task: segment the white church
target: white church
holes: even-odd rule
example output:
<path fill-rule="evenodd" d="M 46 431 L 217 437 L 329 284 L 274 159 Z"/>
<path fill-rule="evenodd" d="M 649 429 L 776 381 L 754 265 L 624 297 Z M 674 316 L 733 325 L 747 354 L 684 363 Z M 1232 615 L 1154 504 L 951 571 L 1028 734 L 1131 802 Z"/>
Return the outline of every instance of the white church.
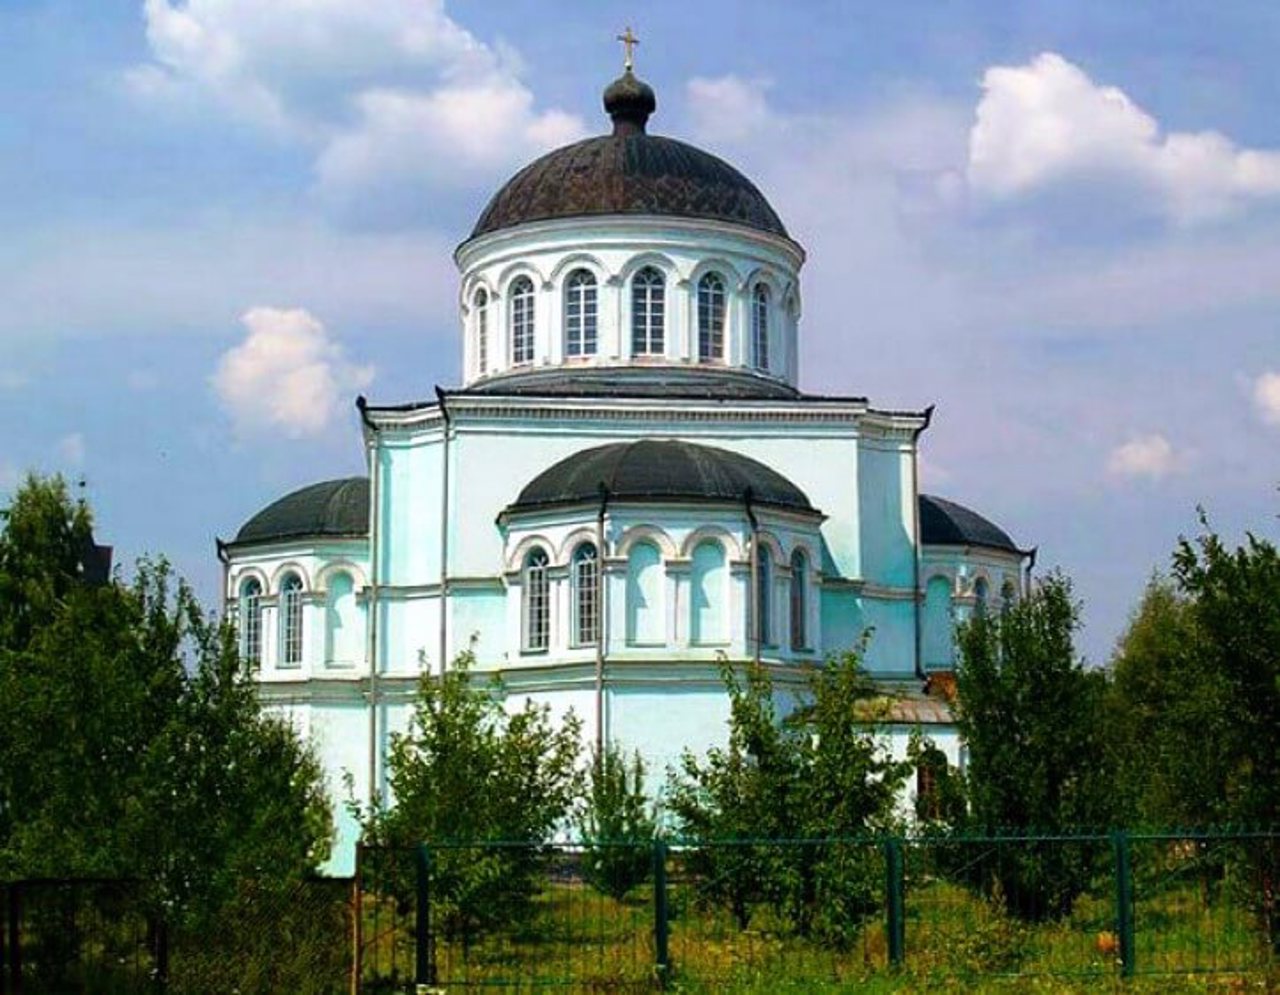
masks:
<path fill-rule="evenodd" d="M 360 800 L 386 792 L 384 761 L 391 734 L 406 727 L 417 682 L 471 649 L 482 680 L 498 674 L 513 702 L 529 697 L 584 719 L 586 743 L 609 741 L 640 752 L 659 779 L 687 747 L 698 752 L 725 739 L 728 702 L 718 671 L 720 660 L 761 662 L 784 696 L 829 655 L 851 649 L 871 629 L 864 665 L 895 701 L 883 734 L 899 755 L 913 730 L 922 730 L 957 764 L 964 758 L 939 679 L 953 668 L 953 621 L 1022 591 L 1034 556 L 977 512 L 919 491 L 919 446 L 933 410 L 884 410 L 862 397 L 809 395 L 799 389 L 802 248 L 756 186 L 728 163 L 688 144 L 646 130 L 657 101 L 629 64 L 603 94 L 611 131 L 551 152 L 525 167 L 497 191 L 457 251 L 464 383 L 424 399 L 388 405 L 358 402 L 368 475 L 316 483 L 271 502 L 219 548 L 228 602 L 267 704 L 290 717 L 316 747 L 331 781 L 339 833 L 331 870 L 350 871 L 357 829 L 342 805 L 349 777 Z"/>

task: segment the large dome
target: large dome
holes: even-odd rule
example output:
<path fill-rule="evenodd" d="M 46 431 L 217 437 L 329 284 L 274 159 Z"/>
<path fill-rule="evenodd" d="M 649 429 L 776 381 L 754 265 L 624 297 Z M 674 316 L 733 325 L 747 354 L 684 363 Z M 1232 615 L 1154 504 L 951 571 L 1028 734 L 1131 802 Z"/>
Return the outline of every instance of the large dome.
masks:
<path fill-rule="evenodd" d="M 752 504 L 815 513 L 807 496 L 794 483 L 761 462 L 728 450 L 680 441 L 647 439 L 632 442 L 616 443 L 579 451 L 548 468 L 532 480 L 508 509 L 508 513 L 599 501 L 603 486 L 610 500 L 687 501 L 723 503 L 742 503 L 749 493 Z"/>
<path fill-rule="evenodd" d="M 928 545 L 975 546 L 1019 554 L 1023 552 L 1003 529 L 975 511 L 951 501 L 927 494 L 920 494 L 918 502 L 920 518 L 921 544 Z"/>
<path fill-rule="evenodd" d="M 369 482 L 364 476 L 326 481 L 310 485 L 280 498 L 257 513 L 242 526 L 234 540 L 235 544 L 270 542 L 304 538 L 331 538 L 364 536 L 368 534 Z"/>
<path fill-rule="evenodd" d="M 604 103 L 614 122 L 613 134 L 590 138 L 553 151 L 521 170 L 495 194 L 473 228 L 471 238 L 534 221 L 604 215 L 656 215 L 724 221 L 789 239 L 782 221 L 756 186 L 732 166 L 717 157 L 681 141 L 645 133 L 645 122 L 656 104 L 651 89 L 628 72 L 605 91 Z"/>

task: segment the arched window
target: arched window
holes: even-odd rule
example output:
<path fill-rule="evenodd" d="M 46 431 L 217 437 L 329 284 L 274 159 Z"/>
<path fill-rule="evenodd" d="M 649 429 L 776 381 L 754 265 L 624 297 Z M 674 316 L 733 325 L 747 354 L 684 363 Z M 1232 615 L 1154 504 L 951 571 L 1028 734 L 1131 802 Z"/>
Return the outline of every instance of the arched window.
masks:
<path fill-rule="evenodd" d="M 807 583 L 808 565 L 806 554 L 801 550 L 796 550 L 791 557 L 790 600 L 790 644 L 793 651 L 809 649 L 807 632 L 808 608 Z"/>
<path fill-rule="evenodd" d="M 593 356 L 597 350 L 597 285 L 595 276 L 587 269 L 575 269 L 565 282 L 564 314 L 565 350 L 567 356 Z"/>
<path fill-rule="evenodd" d="M 691 607 L 690 632 L 691 642 L 697 645 L 713 645 L 726 643 L 728 639 L 725 605 L 726 597 L 726 583 L 725 554 L 720 542 L 704 541 L 694 549 L 691 567 Z"/>
<path fill-rule="evenodd" d="M 723 279 L 717 273 L 707 273 L 702 276 L 698 283 L 697 298 L 698 340 L 699 360 L 704 362 L 723 360 L 724 349 L 725 287 Z"/>
<path fill-rule="evenodd" d="M 574 643 L 580 646 L 594 646 L 599 638 L 599 567 L 597 550 L 594 544 L 585 541 L 575 549 L 572 560 L 573 627 Z"/>
<path fill-rule="evenodd" d="M 773 569 L 771 552 L 767 546 L 758 545 L 756 562 L 756 590 L 755 594 L 756 606 L 756 637 L 761 645 L 772 645 L 774 641 L 772 623 L 772 601 Z"/>
<path fill-rule="evenodd" d="M 949 669 L 953 663 L 953 639 L 954 621 L 952 611 L 952 583 L 946 576 L 932 576 L 928 581 L 925 590 L 922 649 L 924 667 L 932 669 Z"/>
<path fill-rule="evenodd" d="M 769 369 L 769 324 L 770 294 L 769 287 L 762 282 L 755 285 L 752 296 L 752 337 L 753 365 L 758 369 L 765 370 Z"/>
<path fill-rule="evenodd" d="M 1012 580 L 1006 579 L 1001 588 L 1001 612 L 1006 611 L 1013 606 L 1017 599 L 1017 591 L 1015 583 Z"/>
<path fill-rule="evenodd" d="M 242 660 L 252 669 L 259 669 L 261 661 L 262 619 L 261 610 L 262 585 L 257 579 L 249 578 L 241 585 L 238 606 L 240 633 L 240 651 Z"/>
<path fill-rule="evenodd" d="M 303 632 L 302 605 L 303 583 L 297 574 L 289 573 L 284 579 L 280 587 L 281 643 L 280 666 L 299 666 L 303 655 Z"/>
<path fill-rule="evenodd" d="M 627 590 L 626 602 L 627 614 L 627 642 L 634 645 L 654 645 L 664 642 L 665 621 L 662 593 L 661 555 L 657 547 L 649 542 L 638 542 L 632 547 L 628 557 Z"/>
<path fill-rule="evenodd" d="M 475 315 L 476 354 L 478 372 L 483 375 L 487 370 L 488 347 L 487 311 L 488 303 L 488 292 L 482 288 L 475 293 L 473 300 L 473 308 Z"/>
<path fill-rule="evenodd" d="M 359 616 L 353 579 L 347 572 L 337 572 L 328 581 L 325 609 L 326 635 L 326 662 L 337 665 L 353 665 L 363 656 Z"/>
<path fill-rule="evenodd" d="M 509 293 L 510 309 L 510 330 L 512 363 L 516 365 L 531 363 L 534 357 L 534 342 L 535 324 L 534 309 L 535 303 L 533 282 L 528 276 L 520 276 L 512 282 Z"/>
<path fill-rule="evenodd" d="M 664 340 L 665 308 L 665 282 L 662 273 L 652 266 L 646 266 L 637 272 L 632 280 L 632 352 L 636 355 L 661 355 L 665 348 Z"/>
<path fill-rule="evenodd" d="M 986 616 L 988 607 L 989 587 L 987 580 L 985 578 L 979 577 L 974 584 L 975 605 L 974 610 L 975 615 L 982 617 Z"/>
<path fill-rule="evenodd" d="M 549 601 L 548 556 L 543 549 L 535 549 L 527 555 L 524 563 L 522 584 L 523 598 L 523 647 L 525 651 L 545 651 L 549 645 L 550 606 Z"/>

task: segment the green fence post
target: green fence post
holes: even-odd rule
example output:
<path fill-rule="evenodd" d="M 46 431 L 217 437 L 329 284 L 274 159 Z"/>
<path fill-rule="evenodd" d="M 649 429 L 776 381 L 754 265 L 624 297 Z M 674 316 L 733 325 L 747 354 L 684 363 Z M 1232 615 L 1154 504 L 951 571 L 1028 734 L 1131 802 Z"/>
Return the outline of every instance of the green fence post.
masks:
<path fill-rule="evenodd" d="M 419 844 L 415 852 L 416 878 L 415 929 L 415 983 L 419 985 L 434 985 L 436 981 L 436 971 L 431 949 L 430 920 L 430 895 L 429 890 L 430 868 L 430 856 L 427 844 Z"/>
<path fill-rule="evenodd" d="M 889 960 L 892 967 L 900 967 L 904 961 L 905 949 L 904 868 L 902 841 L 896 837 L 889 837 L 884 842 L 884 853 L 886 869 L 886 932 Z"/>
<path fill-rule="evenodd" d="M 666 870 L 667 844 L 662 840 L 655 840 L 653 846 L 654 931 L 655 967 L 658 983 L 665 988 L 670 968 L 668 943 L 669 939 Z"/>
<path fill-rule="evenodd" d="M 1117 831 L 1112 834 L 1116 884 L 1116 926 L 1122 977 L 1133 977 L 1135 967 L 1133 896 L 1129 838 L 1127 832 Z"/>

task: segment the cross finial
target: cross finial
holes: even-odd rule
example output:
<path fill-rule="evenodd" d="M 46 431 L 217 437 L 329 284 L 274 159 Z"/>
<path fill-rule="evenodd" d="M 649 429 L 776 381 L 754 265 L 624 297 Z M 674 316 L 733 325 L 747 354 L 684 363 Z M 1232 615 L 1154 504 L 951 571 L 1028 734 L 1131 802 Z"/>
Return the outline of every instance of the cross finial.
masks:
<path fill-rule="evenodd" d="M 632 71 L 634 64 L 633 50 L 635 46 L 639 44 L 639 39 L 634 35 L 630 26 L 627 26 L 623 34 L 616 36 L 616 40 L 622 42 L 624 46 L 624 71 Z"/>

